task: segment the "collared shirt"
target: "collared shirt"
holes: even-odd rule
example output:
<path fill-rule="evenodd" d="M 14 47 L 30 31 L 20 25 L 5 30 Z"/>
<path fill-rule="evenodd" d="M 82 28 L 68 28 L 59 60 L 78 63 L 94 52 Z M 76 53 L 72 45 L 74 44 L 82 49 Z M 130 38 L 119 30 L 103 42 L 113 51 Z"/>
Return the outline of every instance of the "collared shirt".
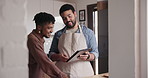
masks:
<path fill-rule="evenodd" d="M 82 28 L 82 31 L 85 37 L 87 45 L 87 48 L 91 48 L 93 50 L 91 51 L 89 52 L 92 53 L 95 55 L 95 58 L 99 58 L 97 57 L 99 56 L 98 49 L 95 36 L 93 31 L 85 26 L 80 27 Z M 64 27 L 64 28 L 56 32 L 53 39 L 49 53 L 50 56 L 55 53 L 59 53 L 58 47 L 58 43 L 59 39 L 63 32 L 64 33 L 65 33 L 66 27 Z M 80 33 L 80 29 L 79 28 L 76 32 L 76 33 Z"/>
<path fill-rule="evenodd" d="M 62 76 L 61 76 L 63 72 L 60 71 L 50 59 L 49 61 L 49 59 L 45 53 L 44 50 L 44 45 L 43 47 L 44 43 L 44 40 L 39 34 L 34 31 L 36 30 L 33 30 L 28 36 L 27 46 L 29 50 L 29 65 L 28 63 L 29 71 L 29 78 L 43 78 L 43 74 L 45 73 L 52 78 L 62 78 Z"/>

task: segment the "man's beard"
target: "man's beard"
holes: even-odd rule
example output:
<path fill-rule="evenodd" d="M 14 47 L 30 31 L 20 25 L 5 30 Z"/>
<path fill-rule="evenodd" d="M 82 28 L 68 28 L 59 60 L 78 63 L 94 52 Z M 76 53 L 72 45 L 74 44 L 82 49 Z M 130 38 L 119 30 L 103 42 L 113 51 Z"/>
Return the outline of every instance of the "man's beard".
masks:
<path fill-rule="evenodd" d="M 66 27 L 68 28 L 72 28 L 76 25 L 76 21 L 72 22 L 74 21 L 69 21 L 67 22 L 66 23 Z M 71 25 L 67 24 L 70 22 L 73 24 Z"/>

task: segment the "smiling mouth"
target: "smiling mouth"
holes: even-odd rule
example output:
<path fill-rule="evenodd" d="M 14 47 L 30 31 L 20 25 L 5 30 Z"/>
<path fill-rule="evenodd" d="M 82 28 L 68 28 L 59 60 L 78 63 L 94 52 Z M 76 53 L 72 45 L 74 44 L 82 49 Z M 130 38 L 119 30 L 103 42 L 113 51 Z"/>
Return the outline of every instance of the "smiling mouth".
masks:
<path fill-rule="evenodd" d="M 50 36 L 52 34 L 49 33 L 48 35 Z"/>
<path fill-rule="evenodd" d="M 71 22 L 66 22 L 68 23 L 66 24 L 71 26 L 73 23 Z"/>

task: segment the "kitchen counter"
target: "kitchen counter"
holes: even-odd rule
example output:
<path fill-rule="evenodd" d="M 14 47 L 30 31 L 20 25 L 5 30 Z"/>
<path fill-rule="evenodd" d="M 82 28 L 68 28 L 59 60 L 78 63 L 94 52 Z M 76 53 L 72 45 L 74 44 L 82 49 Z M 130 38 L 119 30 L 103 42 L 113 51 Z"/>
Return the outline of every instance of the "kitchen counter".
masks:
<path fill-rule="evenodd" d="M 85 77 L 86 78 L 109 78 L 109 73 L 102 73 L 104 74 L 93 75 L 95 76 Z"/>

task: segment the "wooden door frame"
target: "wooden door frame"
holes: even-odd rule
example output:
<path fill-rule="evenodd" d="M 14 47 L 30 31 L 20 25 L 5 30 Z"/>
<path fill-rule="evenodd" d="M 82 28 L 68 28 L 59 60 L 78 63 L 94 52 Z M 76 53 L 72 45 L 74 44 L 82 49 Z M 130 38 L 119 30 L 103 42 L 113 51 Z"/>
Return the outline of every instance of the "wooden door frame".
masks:
<path fill-rule="evenodd" d="M 103 10 L 108 8 L 108 1 L 99 1 L 99 2 L 97 2 L 97 4 L 91 4 L 91 5 L 87 5 L 87 18 L 88 20 L 87 21 L 89 22 L 87 23 L 88 24 L 87 26 L 88 26 L 88 28 L 92 29 L 94 31 L 94 28 L 93 28 L 94 26 L 93 26 L 93 12 L 95 10 L 95 6 L 98 12 L 98 15 L 99 15 L 99 11 Z M 94 62 L 91 62 L 94 69 L 95 69 L 95 63 Z M 103 60 L 99 59 L 98 60 L 103 62 Z M 98 39 L 99 39 L 99 34 L 98 34 Z M 108 63 L 107 63 L 107 66 L 108 66 Z M 98 19 L 99 22 L 99 19 Z M 99 26 L 99 23 L 98 26 Z M 108 29 L 107 29 L 108 32 Z M 99 43 L 98 46 L 99 46 Z M 98 67 L 101 68 L 99 67 L 100 65 Z M 109 62 L 107 61 L 107 62 Z M 108 68 L 107 69 L 108 70 Z M 100 72 L 100 70 L 99 71 Z M 99 27 L 98 27 L 99 28 Z M 99 30 L 99 29 L 98 29 Z M 98 32 L 99 33 L 99 32 Z M 108 59 L 108 58 L 107 59 Z M 105 61 L 106 62 L 106 61 Z M 105 64 L 106 64 L 106 63 Z M 95 70 L 94 70 L 95 71 Z M 106 70 L 105 71 L 106 71 Z M 107 72 L 108 72 L 108 71 Z"/>

